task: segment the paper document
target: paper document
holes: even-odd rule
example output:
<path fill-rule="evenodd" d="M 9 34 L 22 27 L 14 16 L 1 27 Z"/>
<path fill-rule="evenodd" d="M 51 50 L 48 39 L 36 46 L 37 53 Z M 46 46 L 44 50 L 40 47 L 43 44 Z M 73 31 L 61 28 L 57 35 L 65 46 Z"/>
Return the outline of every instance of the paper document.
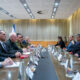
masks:
<path fill-rule="evenodd" d="M 28 54 L 29 56 L 30 52 L 26 52 L 22 54 Z"/>
<path fill-rule="evenodd" d="M 17 67 L 19 67 L 20 62 L 15 62 L 11 65 L 5 65 L 5 68 Z"/>

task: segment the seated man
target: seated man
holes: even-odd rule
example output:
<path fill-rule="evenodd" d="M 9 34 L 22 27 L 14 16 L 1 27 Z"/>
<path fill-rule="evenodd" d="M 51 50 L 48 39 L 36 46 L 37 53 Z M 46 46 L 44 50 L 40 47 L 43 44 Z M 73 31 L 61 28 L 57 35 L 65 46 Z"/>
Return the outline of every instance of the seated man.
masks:
<path fill-rule="evenodd" d="M 66 50 L 70 52 L 73 50 L 73 45 L 77 42 L 74 41 L 74 37 L 73 36 L 69 36 L 69 41 L 70 39 L 68 46 L 67 44 Z"/>
<path fill-rule="evenodd" d="M 25 37 L 25 39 L 27 46 L 28 46 L 32 45 L 30 43 L 30 39 L 27 35 L 27 37 Z"/>
<path fill-rule="evenodd" d="M 6 65 L 12 65 L 13 63 L 12 59 L 10 58 L 5 59 L 3 62 L 0 62 L 0 68 L 4 67 Z"/>
<path fill-rule="evenodd" d="M 11 53 L 11 52 L 9 52 L 5 43 L 6 35 L 5 35 L 5 32 L 0 30 L 0 56 L 1 58 L 0 58 L 1 60 L 4 60 L 5 58 L 11 57 L 11 58 L 18 57 L 20 56 L 20 53 L 16 52 L 15 54 L 14 52 Z M 9 48 L 11 48 L 9 47 Z M 10 49 L 9 50 L 10 50 Z"/>
<path fill-rule="evenodd" d="M 17 39 L 16 33 L 10 33 L 9 38 L 10 39 L 6 41 L 7 49 L 10 53 L 14 54 L 15 53 L 19 53 L 21 56 L 22 51 L 23 53 L 22 49 L 18 48 L 16 44 L 16 37 Z"/>
<path fill-rule="evenodd" d="M 19 48 L 27 48 L 27 46 L 28 46 L 26 42 L 24 42 L 23 36 L 19 33 L 17 33 L 17 42 L 16 43 Z"/>
<path fill-rule="evenodd" d="M 80 34 L 77 34 L 76 36 L 76 40 L 77 40 L 76 44 L 73 45 L 73 49 L 72 50 L 73 54 L 76 54 L 74 55 L 79 57 L 80 55 Z"/>

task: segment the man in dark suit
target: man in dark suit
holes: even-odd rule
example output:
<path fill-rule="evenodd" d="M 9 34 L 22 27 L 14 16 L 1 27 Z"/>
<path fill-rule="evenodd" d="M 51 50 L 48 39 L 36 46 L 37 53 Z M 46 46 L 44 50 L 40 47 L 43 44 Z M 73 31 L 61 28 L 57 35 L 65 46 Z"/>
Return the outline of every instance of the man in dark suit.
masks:
<path fill-rule="evenodd" d="M 0 56 L 4 61 L 5 58 L 12 57 L 10 58 L 19 57 L 21 54 L 18 52 L 10 52 L 10 48 L 11 47 L 6 46 L 5 42 L 6 36 L 5 32 L 0 30 Z M 9 49 L 9 50 L 7 49 L 8 47 Z"/>
<path fill-rule="evenodd" d="M 23 53 L 22 49 L 18 48 L 18 46 L 16 44 L 16 37 L 17 39 L 16 33 L 10 33 L 9 38 L 10 39 L 6 41 L 7 49 L 10 53 L 14 54 L 15 53 L 19 53 L 21 56 L 21 53 Z"/>

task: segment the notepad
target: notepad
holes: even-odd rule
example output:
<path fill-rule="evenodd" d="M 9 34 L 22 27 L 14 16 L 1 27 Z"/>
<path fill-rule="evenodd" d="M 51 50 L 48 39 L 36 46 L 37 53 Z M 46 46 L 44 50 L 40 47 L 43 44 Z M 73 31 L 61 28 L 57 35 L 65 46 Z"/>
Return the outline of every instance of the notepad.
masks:
<path fill-rule="evenodd" d="M 61 53 L 60 55 L 59 53 L 58 60 L 59 61 L 61 61 L 62 57 Z"/>
<path fill-rule="evenodd" d="M 54 48 L 52 51 L 52 55 L 54 52 Z"/>
<path fill-rule="evenodd" d="M 28 54 L 29 56 L 30 52 L 26 52 L 22 54 Z"/>
<path fill-rule="evenodd" d="M 8 68 L 19 67 L 20 62 L 15 62 L 11 65 L 5 65 L 5 68 Z"/>
<path fill-rule="evenodd" d="M 72 80 L 80 80 L 80 73 L 78 71 Z"/>
<path fill-rule="evenodd" d="M 29 67 L 27 67 L 26 70 L 26 72 L 30 79 L 32 79 L 34 74 L 33 73 Z"/>

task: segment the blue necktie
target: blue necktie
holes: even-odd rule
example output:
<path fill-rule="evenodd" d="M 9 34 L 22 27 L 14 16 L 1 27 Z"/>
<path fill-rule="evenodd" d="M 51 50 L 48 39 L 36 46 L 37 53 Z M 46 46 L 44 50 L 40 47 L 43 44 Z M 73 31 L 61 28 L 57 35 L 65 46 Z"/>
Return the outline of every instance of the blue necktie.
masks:
<path fill-rule="evenodd" d="M 5 43 L 2 43 L 2 46 L 5 51 L 7 51 L 7 49 Z"/>

